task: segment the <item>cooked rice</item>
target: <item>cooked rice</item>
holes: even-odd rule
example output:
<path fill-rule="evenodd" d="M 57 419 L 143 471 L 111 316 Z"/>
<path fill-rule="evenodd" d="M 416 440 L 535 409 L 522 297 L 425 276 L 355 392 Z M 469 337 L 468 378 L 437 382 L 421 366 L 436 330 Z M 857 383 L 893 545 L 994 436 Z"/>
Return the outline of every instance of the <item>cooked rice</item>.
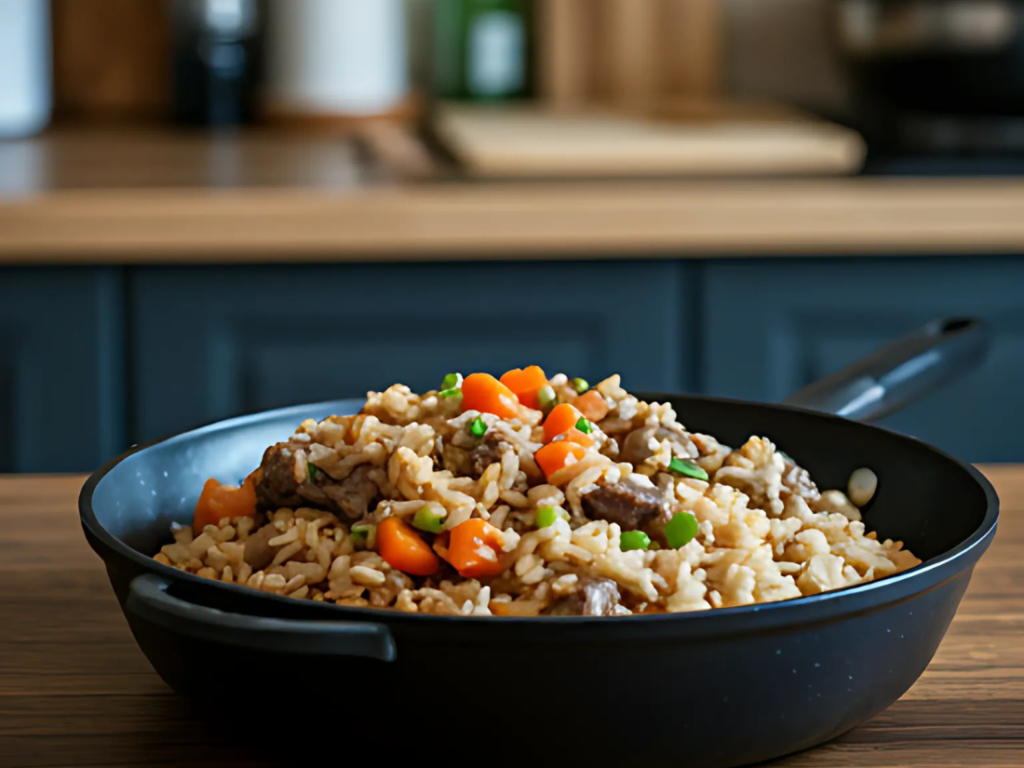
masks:
<path fill-rule="evenodd" d="M 866 531 L 857 507 L 839 489 L 819 493 L 808 475 L 764 437 L 752 437 L 735 451 L 719 444 L 713 437 L 684 431 L 671 404 L 644 403 L 624 390 L 617 375 L 595 386 L 610 407 L 608 415 L 594 426 L 595 448 L 546 480 L 533 455 L 543 445 L 542 413 L 520 406 L 520 417 L 507 420 L 473 411 L 460 413 L 457 400 L 430 392 L 420 397 L 401 384 L 370 394 L 361 414 L 305 422 L 296 431 L 293 469 L 296 483 L 310 482 L 311 472 L 324 472 L 334 483 L 323 490 L 332 501 L 360 512 L 352 519 L 309 506 L 263 510 L 254 518 L 224 519 L 195 535 L 190 527 L 174 526 L 173 539 L 155 557 L 159 562 L 207 578 L 299 599 L 436 614 L 532 616 L 556 612 L 594 580 L 612 580 L 619 591 L 603 615 L 692 611 L 777 601 L 843 588 L 898 573 L 920 563 L 899 541 L 881 540 Z M 357 522 L 377 524 L 391 515 L 409 519 L 427 506 L 448 531 L 471 518 L 483 518 L 501 531 L 505 573 L 486 580 L 462 578 L 448 565 L 431 577 L 414 577 L 393 569 L 373 548 L 373 537 L 353 537 L 351 526 Z M 666 517 L 688 511 L 698 522 L 696 538 L 678 549 L 669 548 L 652 525 L 652 549 L 621 551 L 619 523 L 587 518 L 584 500 L 589 492 L 627 480 L 662 493 Z M 499 449 L 478 477 L 443 468 L 464 459 L 480 442 L 467 428 L 480 415 Z M 643 428 L 650 456 L 635 465 L 618 459 L 626 437 Z M 690 457 L 710 475 L 708 483 L 667 471 L 673 456 Z M 547 528 L 535 528 L 537 509 L 550 505 L 566 513 Z M 576 394 L 563 374 L 550 379 L 561 401 L 572 401 Z M 254 569 L 249 550 L 270 549 L 270 563 Z"/>

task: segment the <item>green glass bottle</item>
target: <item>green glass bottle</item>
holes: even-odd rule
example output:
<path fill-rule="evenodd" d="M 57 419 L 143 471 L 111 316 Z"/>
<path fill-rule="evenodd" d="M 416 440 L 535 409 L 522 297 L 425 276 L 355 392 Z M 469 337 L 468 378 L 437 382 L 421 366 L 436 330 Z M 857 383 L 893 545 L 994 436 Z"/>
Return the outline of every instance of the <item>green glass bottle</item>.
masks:
<path fill-rule="evenodd" d="M 527 98 L 532 95 L 533 61 L 532 0 L 435 0 L 434 61 L 434 86 L 436 96 L 446 99 L 481 101 L 497 101 Z"/>

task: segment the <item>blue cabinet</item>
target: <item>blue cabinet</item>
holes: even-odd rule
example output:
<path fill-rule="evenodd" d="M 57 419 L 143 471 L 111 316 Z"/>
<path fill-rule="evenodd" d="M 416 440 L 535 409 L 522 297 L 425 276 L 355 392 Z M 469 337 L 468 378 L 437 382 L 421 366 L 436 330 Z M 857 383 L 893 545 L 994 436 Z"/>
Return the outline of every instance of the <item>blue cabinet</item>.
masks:
<path fill-rule="evenodd" d="M 134 437 L 146 440 L 212 420 L 283 405 L 364 395 L 398 381 L 420 391 L 436 387 L 448 371 L 501 370 L 532 363 L 595 380 L 615 371 L 627 374 L 625 384 L 634 389 L 686 390 L 692 387 L 693 347 L 699 285 L 692 264 L 667 262 L 525 262 L 511 263 L 467 263 L 141 269 L 131 274 L 134 401 Z"/>
<path fill-rule="evenodd" d="M 0 269 L 0 471 L 86 471 L 133 443 L 237 414 L 302 402 L 358 396 L 400 380 L 419 390 L 435 387 L 447 371 L 500 370 L 531 363 L 596 380 L 618 371 L 632 390 L 696 391 L 773 402 L 937 316 L 978 315 L 994 328 L 993 352 L 982 368 L 884 422 L 971 461 L 1024 461 L 1024 412 L 1016 408 L 1018 382 L 1024 380 L 1024 259 L 972 258 L 554 262 L 306 265 L 211 267 Z"/>
<path fill-rule="evenodd" d="M 962 259 L 863 259 L 724 261 L 705 263 L 701 388 L 722 396 L 777 402 L 808 383 L 836 371 L 896 337 L 938 316 L 971 315 L 988 320 L 994 332 L 994 343 L 987 363 L 943 390 L 885 420 L 884 425 L 918 437 L 969 461 L 1024 461 L 1024 409 L 1017 408 L 1024 371 L 1024 262 L 1012 258 L 976 258 Z"/>
<path fill-rule="evenodd" d="M 91 470 L 125 447 L 125 373 L 123 351 L 123 283 L 120 271 L 113 269 L 27 269 L 0 267 L 0 472 L 66 472 Z"/>

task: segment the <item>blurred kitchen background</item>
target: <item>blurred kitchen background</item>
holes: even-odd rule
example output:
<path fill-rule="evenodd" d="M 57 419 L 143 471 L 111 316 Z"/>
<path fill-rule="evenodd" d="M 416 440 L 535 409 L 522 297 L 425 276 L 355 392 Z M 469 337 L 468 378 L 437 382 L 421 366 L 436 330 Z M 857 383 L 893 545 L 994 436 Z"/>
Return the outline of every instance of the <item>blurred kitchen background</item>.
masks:
<path fill-rule="evenodd" d="M 1024 412 L 1014 407 L 1024 369 L 1024 142 L 1024 3 L 1013 0 L 0 0 L 0 472 L 87 471 L 130 445 L 228 416 L 290 404 L 362 395 L 398 380 L 417 388 L 435 388 L 447 371 L 502 370 L 531 363 L 595 380 L 620 371 L 629 389 L 698 392 L 772 402 L 935 317 L 974 315 L 990 322 L 993 351 L 981 369 L 885 422 L 972 461 L 1024 461 Z"/>

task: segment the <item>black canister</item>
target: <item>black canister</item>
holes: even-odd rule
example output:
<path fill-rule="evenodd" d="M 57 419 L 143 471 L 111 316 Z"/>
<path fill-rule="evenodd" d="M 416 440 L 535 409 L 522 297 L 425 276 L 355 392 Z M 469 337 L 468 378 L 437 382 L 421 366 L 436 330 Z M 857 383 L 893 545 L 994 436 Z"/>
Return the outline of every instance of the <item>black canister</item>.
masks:
<path fill-rule="evenodd" d="M 174 114 L 177 121 L 184 124 L 224 127 L 250 122 L 254 117 L 257 80 L 259 65 L 259 8 L 257 0 L 170 0 L 173 23 L 173 40 Z"/>

